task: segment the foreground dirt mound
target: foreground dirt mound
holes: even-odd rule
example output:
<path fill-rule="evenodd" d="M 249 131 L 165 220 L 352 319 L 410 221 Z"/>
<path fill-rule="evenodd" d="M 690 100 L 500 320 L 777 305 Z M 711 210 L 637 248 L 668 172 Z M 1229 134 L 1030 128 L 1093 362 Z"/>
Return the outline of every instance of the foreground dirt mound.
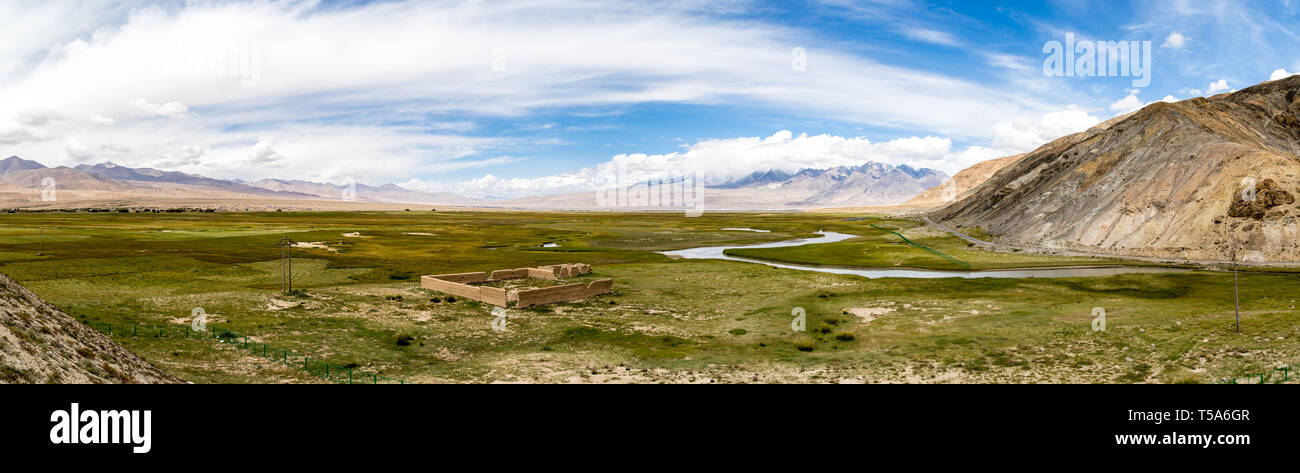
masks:
<path fill-rule="evenodd" d="M 0 274 L 0 383 L 178 383 L 180 380 L 160 370 L 104 335 L 76 321 L 5 275 Z"/>
<path fill-rule="evenodd" d="M 1246 261 L 1300 261 L 1300 211 L 1293 196 L 1300 191 L 1300 75 L 1230 93 L 1172 103 L 1159 102 L 1095 128 L 1051 142 L 1002 169 L 963 198 L 932 213 L 933 218 L 955 226 L 982 227 L 1004 243 L 1095 252 L 1201 260 L 1226 260 L 1234 250 Z"/>

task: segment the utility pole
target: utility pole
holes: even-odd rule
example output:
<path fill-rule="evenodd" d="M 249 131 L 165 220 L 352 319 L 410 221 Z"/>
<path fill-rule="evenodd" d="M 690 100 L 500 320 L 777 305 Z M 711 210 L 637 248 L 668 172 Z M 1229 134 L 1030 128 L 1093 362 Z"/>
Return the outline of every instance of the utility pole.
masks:
<path fill-rule="evenodd" d="M 1234 297 L 1236 309 L 1236 332 L 1240 334 L 1240 314 L 1239 293 L 1237 269 L 1237 262 L 1235 256 L 1235 251 L 1232 252 L 1232 257 L 1234 276 Z"/>
<path fill-rule="evenodd" d="M 282 292 L 285 294 L 292 292 L 292 264 L 291 249 L 295 242 L 286 236 L 280 241 L 282 270 Z"/>

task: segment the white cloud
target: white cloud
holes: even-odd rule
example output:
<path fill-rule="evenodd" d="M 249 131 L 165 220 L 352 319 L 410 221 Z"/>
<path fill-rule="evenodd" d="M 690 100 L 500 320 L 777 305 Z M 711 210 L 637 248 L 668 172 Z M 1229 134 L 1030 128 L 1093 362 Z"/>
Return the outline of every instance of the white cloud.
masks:
<path fill-rule="evenodd" d="M 1187 38 L 1183 34 L 1176 32 L 1171 32 L 1167 37 L 1161 47 L 1177 49 L 1181 48 L 1185 45 Z"/>
<path fill-rule="evenodd" d="M 535 178 L 503 178 L 488 174 L 481 178 L 451 183 L 412 179 L 400 185 L 412 189 L 452 193 L 480 197 L 485 196 L 510 197 L 543 193 L 594 191 L 608 176 L 619 176 L 619 182 L 638 182 L 692 175 L 710 184 L 724 183 L 758 171 L 777 170 L 792 172 L 807 168 L 819 169 L 840 166 L 854 166 L 869 162 L 926 167 L 952 174 L 980 161 L 1030 151 L 1052 140 L 1087 129 L 1099 123 L 1100 119 L 1071 104 L 1066 110 L 1047 113 L 1035 119 L 1026 118 L 995 124 L 995 137 L 991 146 L 971 146 L 961 151 L 953 151 L 951 139 L 930 136 L 902 138 L 876 143 L 865 138 L 802 134 L 797 136 L 785 129 L 770 136 L 705 140 L 686 146 L 685 151 L 663 154 L 620 154 L 603 163 L 573 172 Z"/>
<path fill-rule="evenodd" d="M 921 28 L 908 28 L 903 31 L 904 35 L 914 40 L 918 41 L 947 46 L 960 46 L 961 44 L 953 35 L 947 32 Z"/>
<path fill-rule="evenodd" d="M 855 166 L 871 161 L 897 165 L 906 164 L 916 167 L 951 167 L 952 163 L 946 162 L 952 145 L 949 139 L 929 136 L 903 138 L 877 143 L 861 137 L 849 138 L 824 134 L 812 136 L 805 134 L 795 136 L 790 131 L 781 130 L 768 137 L 751 137 L 705 140 L 690 145 L 683 151 L 664 154 L 620 154 L 594 167 L 584 168 L 574 172 L 536 178 L 501 178 L 490 174 L 478 179 L 455 183 L 431 183 L 416 179 L 403 183 L 405 187 L 423 190 L 452 192 L 476 196 L 515 196 L 535 193 L 574 192 L 595 190 L 607 176 L 619 176 L 620 182 L 639 182 L 692 175 L 710 184 L 719 184 L 745 176 L 756 171 L 779 170 L 792 173 L 805 168 L 826 168 L 838 166 Z"/>
<path fill-rule="evenodd" d="M 201 157 L 206 153 L 207 149 L 197 146 L 184 146 L 173 151 L 163 156 L 161 160 L 154 163 L 153 167 L 169 170 L 173 168 L 185 166 L 196 166 L 202 164 Z"/>
<path fill-rule="evenodd" d="M 996 124 L 992 147 L 1012 154 L 1030 151 L 1048 142 L 1066 135 L 1083 131 L 1101 122 L 1102 120 L 1071 104 L 1066 110 L 1048 113 L 1035 120 L 1026 118 L 1008 122 L 1000 122 Z"/>
<path fill-rule="evenodd" d="M 1271 81 L 1277 80 L 1289 77 L 1294 74 L 1280 68 L 1273 71 L 1270 76 L 1268 80 Z"/>
<path fill-rule="evenodd" d="M 80 161 L 89 159 L 93 157 L 90 153 L 89 149 L 78 139 L 70 137 L 64 141 L 66 141 L 65 153 L 69 156 L 76 160 Z"/>
<path fill-rule="evenodd" d="M 1213 82 L 1208 85 L 1208 94 L 1214 95 L 1220 92 L 1226 92 L 1232 89 L 1227 83 L 1226 79 L 1220 79 L 1220 80 Z"/>
<path fill-rule="evenodd" d="M 131 105 L 138 115 L 148 118 L 160 117 L 181 118 L 187 116 L 189 111 L 188 107 L 181 103 L 177 102 L 170 102 L 163 104 L 157 104 L 151 103 L 143 99 L 136 99 L 131 102 Z"/>
<path fill-rule="evenodd" d="M 270 147 L 271 143 L 267 141 L 258 141 L 255 145 L 250 148 L 247 160 L 249 164 L 259 165 L 273 163 L 284 160 L 285 157 Z"/>
<path fill-rule="evenodd" d="M 1126 114 L 1137 110 L 1141 108 L 1145 105 L 1138 99 L 1138 90 L 1135 89 L 1130 91 L 1130 94 L 1123 98 L 1111 104 L 1109 108 L 1112 111 L 1117 112 L 1117 114 Z"/>
<path fill-rule="evenodd" d="M 1153 103 L 1159 102 L 1174 103 L 1180 100 L 1172 95 L 1167 95 L 1157 101 L 1148 102 L 1144 102 L 1139 99 L 1138 95 L 1140 91 L 1137 89 L 1131 89 L 1129 95 L 1115 102 L 1110 105 L 1110 110 L 1116 112 L 1116 116 L 1122 115 L 1133 112 Z"/>
<path fill-rule="evenodd" d="M 194 146 L 208 150 L 200 165 L 186 159 L 180 170 L 240 178 L 353 176 L 359 181 L 433 179 L 434 173 L 504 163 L 522 138 L 462 136 L 497 118 L 526 119 L 558 109 L 596 109 L 644 103 L 743 104 L 876 127 L 939 132 L 958 140 L 988 139 L 994 123 L 1054 109 L 1055 96 L 1030 94 L 1010 85 L 988 85 L 865 58 L 852 48 L 827 42 L 814 30 L 780 26 L 761 20 L 702 16 L 701 8 L 665 8 L 643 2 L 530 1 L 505 0 L 488 5 L 454 2 L 375 2 L 325 6 L 319 2 L 186 2 L 161 8 L 125 3 L 0 2 L 0 60 L 0 142 L 11 152 L 52 165 L 76 162 L 66 151 L 65 138 L 76 137 L 90 151 L 114 144 L 132 149 L 123 165 L 148 165 L 164 160 L 179 147 Z M 281 168 L 269 170 L 247 165 L 250 144 L 273 134 Z M 35 126 L 19 123 L 18 111 L 49 109 L 66 119 Z M 792 72 L 790 50 L 797 44 L 809 48 L 808 71 Z M 491 51 L 499 46 L 509 53 L 505 71 L 492 71 Z M 914 31 L 916 37 L 956 44 L 949 33 Z"/>
<path fill-rule="evenodd" d="M 1032 72 L 1036 70 L 1032 61 L 1022 57 L 1008 54 L 984 54 L 988 64 L 993 66 L 1019 72 Z"/>

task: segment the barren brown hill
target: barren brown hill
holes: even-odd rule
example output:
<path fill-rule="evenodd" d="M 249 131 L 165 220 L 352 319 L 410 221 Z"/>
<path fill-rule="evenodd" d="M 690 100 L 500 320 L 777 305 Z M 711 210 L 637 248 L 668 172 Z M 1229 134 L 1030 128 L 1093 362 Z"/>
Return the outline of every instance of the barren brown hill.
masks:
<path fill-rule="evenodd" d="M 1300 75 L 1230 93 L 1172 103 L 1159 102 L 1090 130 L 1051 142 L 1001 170 L 965 197 L 932 213 L 934 219 L 959 226 L 980 227 L 1007 243 L 1108 253 L 1224 261 L 1235 249 L 1243 259 L 1255 261 L 1300 261 L 1294 195 L 1300 184 Z"/>
<path fill-rule="evenodd" d="M 960 198 L 969 191 L 983 183 L 999 170 L 1021 158 L 1025 154 L 1019 154 L 982 161 L 960 171 L 951 177 L 952 190 L 948 191 L 948 195 L 954 198 Z M 946 188 L 950 183 L 946 179 L 942 184 L 930 188 L 908 201 L 903 205 L 914 205 L 927 206 L 940 205 L 950 200 L 945 195 Z"/>
<path fill-rule="evenodd" d="M 160 370 L 102 334 L 78 322 L 70 316 L 54 307 L 7 276 L 0 274 L 0 383 L 179 383 L 178 379 Z"/>

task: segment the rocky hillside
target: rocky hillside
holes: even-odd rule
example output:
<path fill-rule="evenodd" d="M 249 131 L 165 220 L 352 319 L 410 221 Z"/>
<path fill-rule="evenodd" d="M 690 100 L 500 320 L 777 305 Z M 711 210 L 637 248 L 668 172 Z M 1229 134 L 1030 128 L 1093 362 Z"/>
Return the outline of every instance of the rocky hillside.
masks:
<path fill-rule="evenodd" d="M 933 212 L 931 217 L 953 225 L 982 228 L 1008 243 L 1099 252 L 1203 260 L 1224 260 L 1235 250 L 1242 259 L 1256 261 L 1300 261 L 1299 210 L 1293 198 L 1300 186 L 1300 75 L 1257 85 L 1234 93 L 1170 103 L 1159 102 L 1089 130 L 1051 142 L 1008 165 L 962 199 Z"/>
<path fill-rule="evenodd" d="M 7 276 L 0 274 L 0 383 L 179 383 L 178 379 L 160 370 L 102 334 L 82 324 L 40 298 Z"/>
<path fill-rule="evenodd" d="M 945 179 L 942 183 L 927 190 L 906 202 L 907 205 L 933 206 L 947 203 L 962 197 L 969 191 L 977 187 L 998 171 L 1024 156 L 1024 154 L 1019 154 L 982 161 L 960 171 L 951 177 L 951 181 Z M 951 182 L 951 190 L 947 189 Z"/>

